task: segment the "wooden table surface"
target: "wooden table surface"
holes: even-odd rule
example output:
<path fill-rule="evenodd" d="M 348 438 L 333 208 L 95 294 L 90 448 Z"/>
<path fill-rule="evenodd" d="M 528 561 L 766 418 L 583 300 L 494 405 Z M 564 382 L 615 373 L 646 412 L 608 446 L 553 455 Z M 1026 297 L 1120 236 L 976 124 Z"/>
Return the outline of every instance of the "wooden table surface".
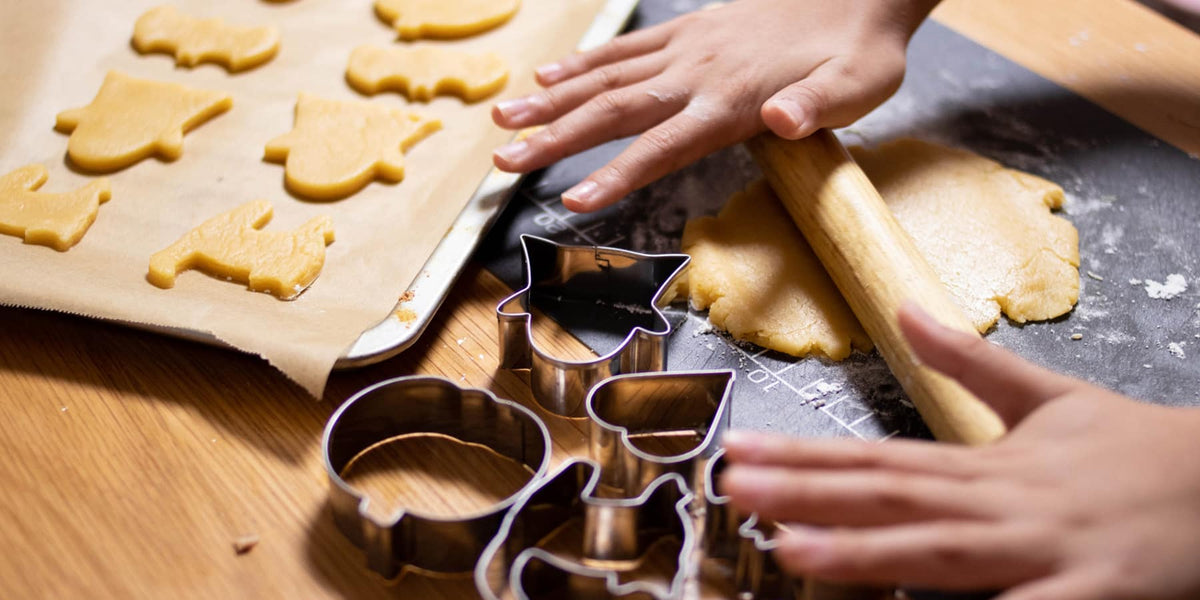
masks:
<path fill-rule="evenodd" d="M 523 377 L 498 370 L 493 306 L 509 290 L 486 271 L 469 267 L 420 343 L 399 357 L 366 369 L 335 374 L 322 401 L 314 401 L 259 359 L 77 317 L 11 308 L 0 308 L 0 588 L 0 598 L 170 598 L 471 597 L 474 589 L 466 579 L 439 580 L 412 574 L 389 584 L 365 570 L 363 556 L 335 531 L 326 504 L 327 484 L 319 456 L 320 435 L 328 415 L 351 393 L 383 378 L 418 373 L 439 375 L 532 405 Z M 1127 0 L 1008 0 L 1001 2 L 947 0 L 934 15 L 938 20 L 1196 156 L 1200 150 L 1200 37 Z M 507 494 L 521 484 L 522 472 L 480 452 L 455 452 L 434 442 L 419 442 L 422 452 L 393 452 L 357 469 L 362 486 L 387 492 L 427 510 L 458 511 Z M 580 423 L 548 418 L 556 443 L 555 460 L 585 452 Z M 421 460 L 450 451 L 460 465 L 488 464 L 481 488 L 471 470 L 430 470 Z M 259 545 L 237 556 L 231 543 L 245 534 L 259 537 Z M 440 496 L 419 485 L 433 480 L 444 486 Z M 403 468 L 402 480 L 378 475 Z"/>

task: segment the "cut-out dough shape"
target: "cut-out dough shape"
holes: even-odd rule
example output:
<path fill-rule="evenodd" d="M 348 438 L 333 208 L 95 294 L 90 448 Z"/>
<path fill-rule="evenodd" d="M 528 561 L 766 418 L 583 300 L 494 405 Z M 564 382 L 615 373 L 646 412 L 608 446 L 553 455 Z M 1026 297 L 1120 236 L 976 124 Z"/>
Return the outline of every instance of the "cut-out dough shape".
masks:
<path fill-rule="evenodd" d="M 225 24 L 221 19 L 202 19 L 181 13 L 175 7 L 167 5 L 150 9 L 135 22 L 132 44 L 141 53 L 161 52 L 174 55 L 178 66 L 194 67 L 203 61 L 223 65 L 230 73 L 252 68 L 268 61 L 275 56 L 279 48 L 280 36 L 275 26 L 243 27 Z"/>
<path fill-rule="evenodd" d="M 294 130 L 269 142 L 264 151 L 264 159 L 285 164 L 285 181 L 289 190 L 312 199 L 337 199 L 353 194 L 377 177 L 399 183 L 404 177 L 404 153 L 418 142 L 441 128 L 441 122 L 407 111 L 362 101 L 338 101 L 326 100 L 302 93 L 297 101 Z"/>
<path fill-rule="evenodd" d="M 397 31 L 401 39 L 410 40 L 421 38 L 450 39 L 466 37 L 480 33 L 504 24 L 516 13 L 520 5 L 519 0 L 376 0 L 375 7 L 377 15 Z"/>
<path fill-rule="evenodd" d="M 244 283 L 252 290 L 270 293 L 281 299 L 288 300 L 295 298 L 317 278 L 324 264 L 326 246 L 334 241 L 332 219 L 327 216 L 313 218 L 296 230 L 281 232 L 260 231 L 272 217 L 272 205 L 259 199 L 207 220 L 167 248 L 154 254 L 150 259 L 148 279 L 152 284 L 165 289 L 173 287 L 178 272 L 194 268 L 202 270 L 213 276 L 229 278 Z"/>
<path fill-rule="evenodd" d="M 700 310 L 708 309 L 711 323 L 737 339 L 796 356 L 819 354 L 837 360 L 847 357 L 853 349 L 868 351 L 872 346 L 871 341 L 772 191 L 764 182 L 759 181 L 732 196 L 719 215 L 691 220 L 685 228 L 682 244 L 684 252 L 692 256 L 692 266 L 687 279 L 693 306 Z"/>
<path fill-rule="evenodd" d="M 32 164 L 18 169 L 0 177 L 0 233 L 22 237 L 26 243 L 43 245 L 65 252 L 80 240 L 95 220 L 100 204 L 110 200 L 111 194 L 109 182 L 104 178 L 95 180 L 83 187 L 67 193 L 41 193 L 36 191 L 47 181 L 48 171 L 42 164 Z"/>
<path fill-rule="evenodd" d="M 354 88 L 366 94 L 375 94 L 384 90 L 395 90 L 415 101 L 429 101 L 437 94 L 456 95 L 469 103 L 481 100 L 501 90 L 507 82 L 508 68 L 503 58 L 493 53 L 474 54 L 438 47 L 428 46 L 415 48 L 362 46 L 352 52 L 346 72 L 347 79 Z"/>
<path fill-rule="evenodd" d="M 63 111 L 57 115 L 56 129 L 71 134 L 68 143 L 68 155 L 75 164 L 85 169 L 96 171 L 113 171 L 127 166 L 156 153 L 171 161 L 182 155 L 184 133 L 232 107 L 232 97 L 225 93 L 189 88 L 179 84 L 137 79 L 116 71 L 110 71 L 93 101 L 85 107 Z"/>
<path fill-rule="evenodd" d="M 1011 169 L 967 151 L 911 140 L 899 140 L 872 150 L 851 148 L 854 156 L 954 298 L 981 333 L 993 327 L 1002 312 L 1015 321 L 1051 319 L 1070 311 L 1078 298 L 1078 235 L 1073 225 L 1049 211 L 1062 206 L 1063 190 L 1050 181 Z M 719 216 L 692 220 L 685 228 L 683 249 L 694 256 L 689 281 L 693 305 L 709 309 L 712 322 L 738 338 L 799 357 L 813 351 L 835 358 L 844 357 L 849 346 L 866 350 L 871 344 L 798 230 L 765 184 L 756 183 L 746 192 L 735 196 Z"/>

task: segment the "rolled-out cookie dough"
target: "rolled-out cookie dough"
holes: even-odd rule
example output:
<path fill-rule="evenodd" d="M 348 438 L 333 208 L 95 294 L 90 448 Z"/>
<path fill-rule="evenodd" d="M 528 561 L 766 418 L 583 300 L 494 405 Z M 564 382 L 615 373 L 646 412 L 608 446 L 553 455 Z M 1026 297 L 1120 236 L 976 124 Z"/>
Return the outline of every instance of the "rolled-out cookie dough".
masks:
<path fill-rule="evenodd" d="M 848 356 L 852 349 L 869 350 L 873 344 L 768 185 L 760 180 L 732 196 L 718 216 L 698 218 L 686 224 L 681 247 L 693 258 L 687 281 L 692 305 L 701 310 L 708 309 L 711 322 L 737 339 L 796 356 L 819 354 L 837 360 Z"/>
<path fill-rule="evenodd" d="M 981 333 L 996 324 L 1002 312 L 1016 322 L 1050 319 L 1069 312 L 1078 298 L 1078 233 L 1072 224 L 1049 211 L 1061 207 L 1063 192 L 1055 183 L 1011 169 L 967 151 L 908 139 L 887 143 L 875 149 L 851 148 L 853 155 L 955 299 Z M 844 355 L 835 349 L 868 347 L 857 342 L 863 331 L 856 321 L 826 317 L 820 326 L 805 322 L 816 308 L 812 298 L 837 293 L 828 277 L 812 277 L 809 266 L 825 272 L 774 196 L 766 192 L 760 202 L 770 206 L 771 218 L 763 217 L 767 210 L 738 210 L 737 195 L 720 215 L 689 221 L 684 233 L 684 251 L 694 255 L 689 279 L 693 304 L 699 308 L 710 307 L 711 322 L 739 338 L 799 357 L 814 352 L 837 358 Z M 850 313 L 839 294 L 834 315 Z M 741 238 L 730 239 L 728 231 L 746 231 Z M 783 220 L 788 227 L 771 226 L 770 219 Z M 821 338 L 809 331 L 832 332 Z"/>
<path fill-rule="evenodd" d="M 376 0 L 375 9 L 378 16 L 392 26 L 403 40 L 423 38 L 453 39 L 474 35 L 501 25 L 511 19 L 520 6 L 519 0 Z"/>
<path fill-rule="evenodd" d="M 437 46 L 424 46 L 412 48 L 394 47 L 361 46 L 352 51 L 346 72 L 347 81 L 358 91 L 368 94 L 374 94 L 386 90 L 395 90 L 416 101 L 429 101 L 437 94 L 456 95 L 469 103 L 481 100 L 501 90 L 507 82 L 508 68 L 503 58 L 494 53 L 473 54 Z"/>

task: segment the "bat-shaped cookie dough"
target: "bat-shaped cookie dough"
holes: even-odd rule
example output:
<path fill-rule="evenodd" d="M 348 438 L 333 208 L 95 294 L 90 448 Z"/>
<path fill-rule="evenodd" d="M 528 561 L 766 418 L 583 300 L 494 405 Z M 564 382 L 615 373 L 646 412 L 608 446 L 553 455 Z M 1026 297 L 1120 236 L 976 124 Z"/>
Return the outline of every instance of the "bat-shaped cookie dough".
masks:
<path fill-rule="evenodd" d="M 508 69 L 503 58 L 493 53 L 475 54 L 434 46 L 422 46 L 413 48 L 393 47 L 360 46 L 352 52 L 346 72 L 347 81 L 362 93 L 373 94 L 386 90 L 395 90 L 415 101 L 429 101 L 437 94 L 456 95 L 469 103 L 481 100 L 499 91 L 507 83 Z"/>
<path fill-rule="evenodd" d="M 277 53 L 280 43 L 280 34 L 274 26 L 244 27 L 225 24 L 221 19 L 202 19 L 181 13 L 173 6 L 166 5 L 150 9 L 135 22 L 132 45 L 141 53 L 161 52 L 174 55 L 178 66 L 193 67 L 204 61 L 222 65 L 231 72 L 245 70 L 269 61 Z"/>

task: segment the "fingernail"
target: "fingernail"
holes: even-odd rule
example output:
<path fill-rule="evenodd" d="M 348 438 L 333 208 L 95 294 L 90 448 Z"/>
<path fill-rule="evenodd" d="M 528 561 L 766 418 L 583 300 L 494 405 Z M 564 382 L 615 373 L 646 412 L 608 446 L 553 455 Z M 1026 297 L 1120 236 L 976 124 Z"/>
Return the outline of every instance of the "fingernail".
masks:
<path fill-rule="evenodd" d="M 528 153 L 529 147 L 527 142 L 523 140 L 519 140 L 498 148 L 494 152 L 495 155 L 509 163 L 516 163 L 521 161 Z"/>
<path fill-rule="evenodd" d="M 599 185 L 590 180 L 586 180 L 572 187 L 562 194 L 563 201 L 578 204 L 589 204 L 595 197 L 599 189 Z"/>
<path fill-rule="evenodd" d="M 743 431 L 737 430 L 727 430 L 722 437 L 722 443 L 727 446 L 736 446 L 740 449 L 749 449 L 754 443 L 755 438 Z"/>
<path fill-rule="evenodd" d="M 506 119 L 513 120 L 527 115 L 532 109 L 532 103 L 526 98 L 518 98 L 500 102 L 496 104 L 496 108 L 500 115 Z"/>
<path fill-rule="evenodd" d="M 552 82 L 556 81 L 561 77 L 564 70 L 562 66 L 558 63 L 550 63 L 536 68 L 535 72 L 538 78 L 544 82 Z"/>
<path fill-rule="evenodd" d="M 785 98 L 780 98 L 769 101 L 784 118 L 785 123 L 788 132 L 794 135 L 799 133 L 805 125 L 805 116 L 803 108 L 795 101 Z"/>
<path fill-rule="evenodd" d="M 828 563 L 832 554 L 832 536 L 824 529 L 788 524 L 786 531 L 778 532 L 774 538 L 777 545 L 776 551 L 782 553 L 788 557 L 787 562 L 793 564 L 798 563 L 806 568 L 814 568 Z"/>
<path fill-rule="evenodd" d="M 767 480 L 768 471 L 767 469 L 739 464 L 732 464 L 721 474 L 720 485 L 722 489 L 744 496 L 747 502 L 751 504 L 757 504 L 762 497 L 771 493 L 772 482 Z"/>

